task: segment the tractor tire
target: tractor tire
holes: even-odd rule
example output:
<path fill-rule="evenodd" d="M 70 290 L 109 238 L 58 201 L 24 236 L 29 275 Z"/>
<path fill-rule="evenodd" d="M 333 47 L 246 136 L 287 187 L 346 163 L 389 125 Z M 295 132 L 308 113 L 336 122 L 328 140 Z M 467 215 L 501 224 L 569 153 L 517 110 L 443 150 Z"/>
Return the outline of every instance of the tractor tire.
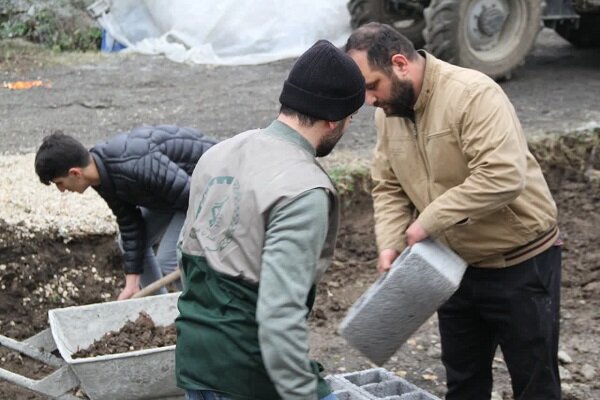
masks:
<path fill-rule="evenodd" d="M 594 47 L 600 47 L 600 14 L 581 14 L 578 24 L 571 22 L 563 22 L 556 25 L 555 31 L 562 37 L 575 46 L 583 48 Z"/>
<path fill-rule="evenodd" d="M 384 0 L 350 0 L 347 5 L 348 10 L 351 18 L 350 22 L 353 30 L 369 22 L 377 22 L 390 25 L 414 43 L 415 48 L 422 48 L 425 43 L 423 36 L 423 30 L 425 27 L 425 22 L 423 15 L 411 16 L 405 19 L 400 15 L 388 12 L 385 8 L 384 4 Z"/>
<path fill-rule="evenodd" d="M 426 23 L 424 34 L 427 50 L 437 57 L 454 64 L 478 70 L 495 79 L 509 79 L 513 69 L 523 63 L 526 56 L 533 45 L 542 26 L 542 15 L 545 4 L 544 0 L 432 0 L 430 5 L 424 12 Z"/>

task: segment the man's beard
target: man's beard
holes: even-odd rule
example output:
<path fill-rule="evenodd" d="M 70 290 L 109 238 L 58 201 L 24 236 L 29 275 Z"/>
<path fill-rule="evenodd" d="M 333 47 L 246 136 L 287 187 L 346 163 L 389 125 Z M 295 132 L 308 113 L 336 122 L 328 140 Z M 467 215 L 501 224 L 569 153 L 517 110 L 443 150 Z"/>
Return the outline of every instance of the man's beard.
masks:
<path fill-rule="evenodd" d="M 415 94 L 412 81 L 408 80 L 401 80 L 392 73 L 391 76 L 391 93 L 390 98 L 386 101 L 376 101 L 373 106 L 382 108 L 387 116 L 413 117 L 414 113 L 413 108 L 415 100 Z"/>
<path fill-rule="evenodd" d="M 344 131 L 346 121 L 345 119 L 338 122 L 337 126 L 328 134 L 326 136 L 322 137 L 316 149 L 316 157 L 324 157 L 328 155 L 333 149 L 342 136 Z"/>

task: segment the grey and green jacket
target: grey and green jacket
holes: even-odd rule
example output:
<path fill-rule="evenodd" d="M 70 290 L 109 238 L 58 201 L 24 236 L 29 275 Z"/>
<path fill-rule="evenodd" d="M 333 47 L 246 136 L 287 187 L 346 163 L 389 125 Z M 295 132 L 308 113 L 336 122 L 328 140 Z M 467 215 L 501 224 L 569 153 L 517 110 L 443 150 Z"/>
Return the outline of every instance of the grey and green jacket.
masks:
<path fill-rule="evenodd" d="M 189 208 L 179 244 L 185 287 L 178 304 L 180 315 L 176 321 L 177 331 L 176 370 L 178 386 L 191 390 L 214 390 L 234 399 L 319 399 L 329 394 L 329 388 L 319 374 L 321 365 L 309 359 L 307 315 L 313 303 L 315 287 L 331 261 L 337 232 L 339 214 L 338 197 L 332 182 L 316 161 L 314 148 L 300 134 L 281 122 L 275 121 L 266 129 L 249 131 L 217 144 L 201 158 L 192 177 Z"/>

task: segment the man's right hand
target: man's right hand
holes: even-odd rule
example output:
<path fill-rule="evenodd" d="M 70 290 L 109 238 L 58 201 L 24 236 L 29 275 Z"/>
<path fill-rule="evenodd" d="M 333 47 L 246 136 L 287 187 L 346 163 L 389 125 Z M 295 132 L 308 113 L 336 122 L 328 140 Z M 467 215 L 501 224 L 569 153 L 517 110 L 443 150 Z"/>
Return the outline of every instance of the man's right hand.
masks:
<path fill-rule="evenodd" d="M 393 249 L 383 249 L 379 254 L 378 263 L 377 268 L 380 273 L 384 273 L 390 269 L 393 262 L 400 254 L 397 250 Z"/>
<path fill-rule="evenodd" d="M 125 287 L 118 296 L 118 300 L 123 300 L 131 298 L 134 294 L 140 291 L 140 274 L 126 274 L 125 279 Z"/>

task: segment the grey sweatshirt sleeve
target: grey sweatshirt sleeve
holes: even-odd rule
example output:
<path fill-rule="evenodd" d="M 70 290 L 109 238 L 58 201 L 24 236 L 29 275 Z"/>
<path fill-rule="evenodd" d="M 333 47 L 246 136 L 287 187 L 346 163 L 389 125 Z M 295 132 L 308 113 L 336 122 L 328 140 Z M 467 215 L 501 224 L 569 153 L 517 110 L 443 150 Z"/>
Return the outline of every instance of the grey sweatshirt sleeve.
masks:
<path fill-rule="evenodd" d="M 279 394 L 284 399 L 317 399 L 317 381 L 314 374 L 311 370 L 308 355 L 309 345 L 306 303 L 309 291 L 314 283 L 318 259 L 324 244 L 328 227 L 329 198 L 323 189 L 313 189 L 302 194 L 291 202 L 272 212 L 268 224 L 263 252 L 257 311 L 258 332 L 263 361 L 271 379 L 274 383 Z"/>

